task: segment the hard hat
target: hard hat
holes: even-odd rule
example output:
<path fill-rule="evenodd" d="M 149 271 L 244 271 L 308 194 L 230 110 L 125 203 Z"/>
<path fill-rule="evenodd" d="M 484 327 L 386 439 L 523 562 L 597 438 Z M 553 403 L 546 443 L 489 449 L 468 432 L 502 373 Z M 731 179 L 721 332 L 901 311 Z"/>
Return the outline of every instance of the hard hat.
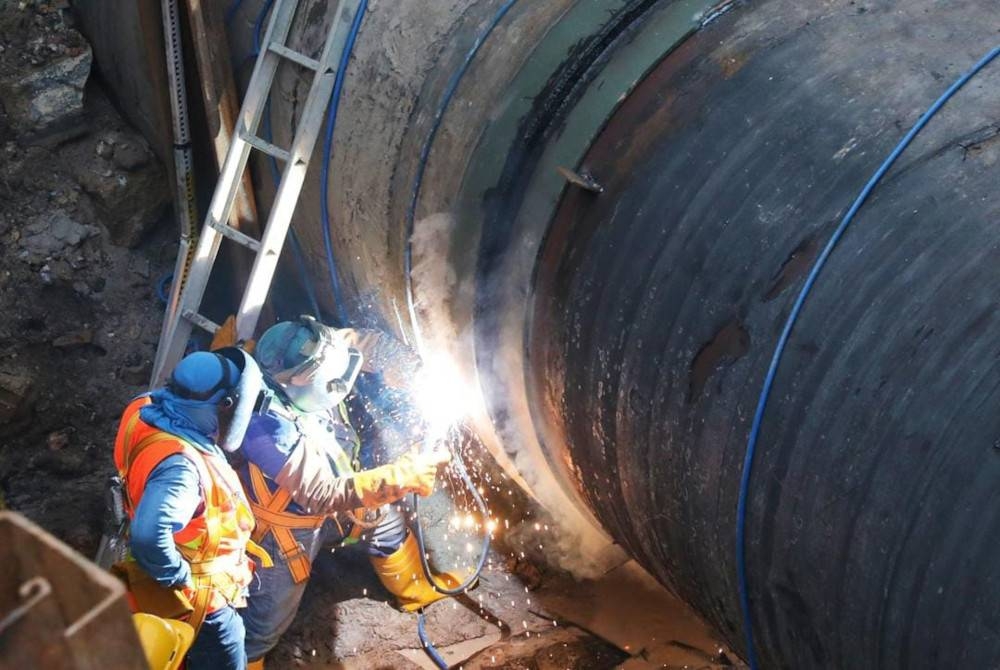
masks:
<path fill-rule="evenodd" d="M 151 670 L 176 670 L 181 664 L 195 637 L 194 629 L 187 623 L 175 620 L 162 618 L 146 613 L 135 613 L 132 617 L 148 664 Z"/>
<path fill-rule="evenodd" d="M 363 356 L 358 350 L 350 346 L 336 329 L 323 325 L 310 316 L 302 316 L 296 321 L 287 321 L 276 324 L 263 333 L 256 346 L 255 355 L 259 363 L 275 383 L 279 385 L 293 404 L 302 411 L 311 412 L 331 409 L 343 400 L 350 391 L 363 364 Z"/>
<path fill-rule="evenodd" d="M 218 354 L 210 352 L 195 352 L 183 358 L 174 369 L 167 383 L 167 387 L 173 394 L 182 399 L 219 403 L 232 404 L 232 391 L 238 385 L 240 378 L 240 369 L 230 360 Z"/>

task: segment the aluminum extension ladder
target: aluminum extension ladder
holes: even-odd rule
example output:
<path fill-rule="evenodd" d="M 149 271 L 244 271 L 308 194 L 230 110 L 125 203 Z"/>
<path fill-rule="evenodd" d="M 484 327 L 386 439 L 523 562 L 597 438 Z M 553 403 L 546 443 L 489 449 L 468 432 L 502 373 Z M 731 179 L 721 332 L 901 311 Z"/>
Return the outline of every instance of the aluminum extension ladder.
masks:
<path fill-rule="evenodd" d="M 232 139 L 187 276 L 168 306 L 153 368 L 152 387 L 159 386 L 184 354 L 192 329 L 196 326 L 213 334 L 220 326 L 199 313 L 222 238 L 226 237 L 256 254 L 236 315 L 236 330 L 238 339 L 249 339 L 255 330 L 303 184 L 307 169 L 323 120 L 353 19 L 362 0 L 340 0 L 319 60 L 314 60 L 285 46 L 300 0 L 276 0 L 263 42 L 265 46 L 257 58 Z M 255 239 L 228 225 L 238 187 L 252 150 L 256 149 L 284 163 L 281 179 L 260 240 Z M 272 89 L 277 68 L 283 59 L 315 72 L 290 149 L 286 150 L 261 138 L 256 134 Z"/>

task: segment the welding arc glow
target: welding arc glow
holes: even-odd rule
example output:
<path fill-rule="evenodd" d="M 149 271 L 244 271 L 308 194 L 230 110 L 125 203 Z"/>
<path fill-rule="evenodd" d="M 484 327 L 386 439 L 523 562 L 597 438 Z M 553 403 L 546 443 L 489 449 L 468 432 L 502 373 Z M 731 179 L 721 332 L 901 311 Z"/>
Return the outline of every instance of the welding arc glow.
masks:
<path fill-rule="evenodd" d="M 424 358 L 424 363 L 414 382 L 414 396 L 418 407 L 426 423 L 426 442 L 431 446 L 444 438 L 450 429 L 467 417 L 471 408 L 470 401 L 472 390 L 464 380 L 456 364 L 449 356 L 439 353 L 434 353 Z"/>

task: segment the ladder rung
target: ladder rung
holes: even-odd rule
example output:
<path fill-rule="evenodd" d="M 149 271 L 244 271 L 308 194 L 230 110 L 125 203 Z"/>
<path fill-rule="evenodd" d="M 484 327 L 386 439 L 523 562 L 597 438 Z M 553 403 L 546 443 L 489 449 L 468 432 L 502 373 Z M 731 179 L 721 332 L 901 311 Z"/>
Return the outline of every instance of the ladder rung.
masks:
<path fill-rule="evenodd" d="M 182 311 L 182 316 L 195 325 L 212 334 L 219 330 L 220 326 L 206 317 L 189 309 L 187 309 Z"/>
<path fill-rule="evenodd" d="M 277 159 L 287 163 L 290 159 L 290 153 L 273 144 L 251 134 L 245 131 L 240 131 L 240 137 L 241 139 L 264 153 L 272 156 Z"/>
<path fill-rule="evenodd" d="M 255 252 L 259 251 L 261 247 L 261 243 L 257 240 L 239 231 L 226 223 L 211 221 L 210 225 L 222 235 L 250 249 Z"/>
<path fill-rule="evenodd" d="M 274 53 L 313 71 L 318 71 L 320 67 L 320 63 L 316 60 L 310 58 L 298 52 L 276 43 L 271 43 L 267 48 Z"/>

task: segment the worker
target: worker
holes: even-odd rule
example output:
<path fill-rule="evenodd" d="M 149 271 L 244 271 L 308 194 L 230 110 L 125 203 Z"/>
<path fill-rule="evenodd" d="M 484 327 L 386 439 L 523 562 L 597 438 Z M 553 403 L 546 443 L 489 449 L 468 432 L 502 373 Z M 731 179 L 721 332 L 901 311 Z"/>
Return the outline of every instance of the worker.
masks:
<path fill-rule="evenodd" d="M 360 544 L 368 551 L 379 577 L 404 609 L 414 610 L 444 597 L 422 577 L 416 540 L 408 531 L 403 513 L 393 503 L 410 492 L 426 496 L 432 492 L 438 469 L 450 459 L 447 451 L 406 454 L 386 465 L 374 467 L 375 444 L 369 438 L 362 444 L 343 404 L 359 376 L 378 376 L 355 344 L 367 343 L 374 362 L 388 341 L 369 332 L 330 328 L 307 316 L 295 322 L 287 321 L 272 326 L 261 337 L 254 351 L 272 395 L 266 408 L 252 418 L 241 451 L 246 463 L 239 471 L 258 523 L 253 537 L 275 560 L 275 568 L 261 570 L 250 590 L 249 606 L 242 611 L 247 631 L 247 650 L 251 669 L 263 668 L 263 659 L 292 622 L 305 589 L 315 557 L 322 546 Z M 452 588 L 458 581 L 450 575 L 442 575 L 442 581 Z M 394 433 L 400 440 L 409 440 L 405 426 Z"/>
<path fill-rule="evenodd" d="M 254 376 L 252 359 L 236 348 L 217 353 L 199 352 L 188 355 L 176 366 L 165 387 L 134 399 L 124 411 L 116 437 L 114 459 L 124 485 L 126 511 L 130 519 L 129 542 L 130 556 L 114 569 L 127 580 L 133 609 L 165 617 L 186 620 L 197 632 L 187 660 L 189 670 L 210 669 L 241 670 L 246 667 L 243 623 L 235 608 L 244 606 L 254 567 L 245 552 L 258 550 L 249 539 L 255 522 L 237 475 L 225 458 L 222 444 L 234 449 L 241 442 L 249 417 L 248 409 L 259 393 L 259 371 Z M 261 564 L 271 564 L 268 558 L 258 551 Z"/>

